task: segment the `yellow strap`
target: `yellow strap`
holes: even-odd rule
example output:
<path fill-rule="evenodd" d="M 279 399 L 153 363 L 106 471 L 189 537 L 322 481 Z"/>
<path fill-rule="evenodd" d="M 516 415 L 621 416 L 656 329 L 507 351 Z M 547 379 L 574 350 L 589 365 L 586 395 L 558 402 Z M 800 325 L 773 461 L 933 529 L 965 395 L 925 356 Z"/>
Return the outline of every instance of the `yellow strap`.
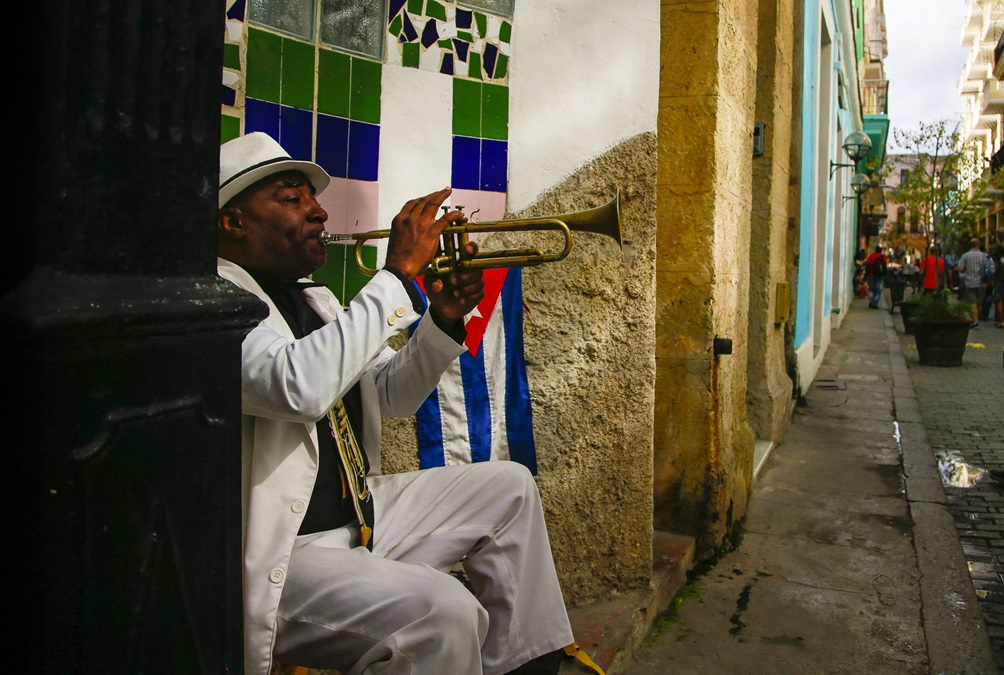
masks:
<path fill-rule="evenodd" d="M 605 675 L 604 671 L 581 649 L 577 643 L 573 643 L 563 648 L 567 656 L 575 658 L 594 671 L 599 675 Z"/>

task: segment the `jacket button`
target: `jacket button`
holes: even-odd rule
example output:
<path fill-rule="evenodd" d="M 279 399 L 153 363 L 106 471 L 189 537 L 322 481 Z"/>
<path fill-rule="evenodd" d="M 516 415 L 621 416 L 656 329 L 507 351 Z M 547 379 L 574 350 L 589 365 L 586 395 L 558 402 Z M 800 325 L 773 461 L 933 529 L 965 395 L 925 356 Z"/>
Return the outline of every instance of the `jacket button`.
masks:
<path fill-rule="evenodd" d="M 293 512 L 297 514 L 303 513 L 306 509 L 306 503 L 302 500 L 297 500 L 293 502 L 291 507 Z"/>
<path fill-rule="evenodd" d="M 397 320 L 397 316 L 392 315 L 387 318 L 387 321 L 388 325 L 393 326 L 396 324 Z"/>
<path fill-rule="evenodd" d="M 400 318 L 403 318 L 406 314 L 407 313 L 404 307 L 398 307 L 395 311 L 396 316 Z"/>
<path fill-rule="evenodd" d="M 282 582 L 284 578 L 284 573 L 282 569 L 277 568 L 272 570 L 269 574 L 269 580 L 272 582 L 277 584 Z"/>

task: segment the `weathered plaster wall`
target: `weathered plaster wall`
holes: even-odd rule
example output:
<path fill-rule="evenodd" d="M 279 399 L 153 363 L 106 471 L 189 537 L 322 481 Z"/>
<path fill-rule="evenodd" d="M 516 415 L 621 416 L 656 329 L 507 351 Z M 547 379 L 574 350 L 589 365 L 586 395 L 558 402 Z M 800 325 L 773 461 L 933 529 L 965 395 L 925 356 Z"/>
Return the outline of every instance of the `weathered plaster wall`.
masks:
<path fill-rule="evenodd" d="M 620 189 L 623 247 L 619 248 L 612 238 L 596 234 L 576 234 L 571 254 L 562 262 L 524 269 L 525 346 L 539 468 L 537 482 L 542 495 L 558 572 L 569 604 L 585 603 L 613 591 L 642 586 L 650 579 L 652 558 L 652 449 L 655 370 L 655 216 L 656 138 L 647 132 L 628 139 L 580 169 L 525 210 L 510 217 L 566 214 L 606 204 Z M 384 464 L 387 472 L 417 468 L 412 420 L 385 420 Z M 480 242 L 486 250 L 541 245 L 541 238 L 530 234 L 492 235 Z"/>
<path fill-rule="evenodd" d="M 763 157 L 753 159 L 753 206 L 750 255 L 749 402 L 749 419 L 758 439 L 779 442 L 788 426 L 792 387 L 792 382 L 785 369 L 785 322 L 775 322 L 778 299 L 778 285 L 787 281 L 786 259 L 786 236 L 789 220 L 788 199 L 792 129 L 792 82 L 794 63 L 794 30 L 792 0 L 760 0 L 757 70 L 756 120 L 765 124 L 765 144 Z M 781 306 L 782 314 L 789 309 Z"/>
<path fill-rule="evenodd" d="M 731 0 L 694 3 L 663 0 L 659 130 L 657 305 L 657 365 L 654 476 L 655 526 L 696 536 L 702 553 L 720 545 L 728 527 L 745 512 L 751 478 L 754 438 L 746 417 L 750 229 L 752 205 L 752 147 L 757 29 L 757 4 Z M 732 354 L 717 356 L 711 352 L 715 336 L 732 339 Z"/>
<path fill-rule="evenodd" d="M 540 194 L 563 182 L 593 159 L 625 140 L 656 129 L 659 37 L 659 0 L 521 0 L 516 2 L 512 43 L 513 55 L 509 77 L 510 99 L 509 209 L 518 211 L 534 204 Z"/>

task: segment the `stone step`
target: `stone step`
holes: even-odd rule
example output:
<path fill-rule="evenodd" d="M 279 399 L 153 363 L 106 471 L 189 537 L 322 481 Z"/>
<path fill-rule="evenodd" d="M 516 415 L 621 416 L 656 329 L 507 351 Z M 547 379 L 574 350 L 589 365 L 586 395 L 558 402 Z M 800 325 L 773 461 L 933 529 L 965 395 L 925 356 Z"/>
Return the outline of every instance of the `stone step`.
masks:
<path fill-rule="evenodd" d="M 607 599 L 589 605 L 569 608 L 569 617 L 577 644 L 607 675 L 616 675 L 624 670 L 652 627 L 656 618 L 670 606 L 676 594 L 687 581 L 687 575 L 694 563 L 695 542 L 692 537 L 666 532 L 655 532 L 653 540 L 653 565 L 652 580 L 649 587 L 616 594 Z M 561 675 L 579 675 L 594 672 L 591 668 L 573 659 L 566 659 L 559 671 Z"/>

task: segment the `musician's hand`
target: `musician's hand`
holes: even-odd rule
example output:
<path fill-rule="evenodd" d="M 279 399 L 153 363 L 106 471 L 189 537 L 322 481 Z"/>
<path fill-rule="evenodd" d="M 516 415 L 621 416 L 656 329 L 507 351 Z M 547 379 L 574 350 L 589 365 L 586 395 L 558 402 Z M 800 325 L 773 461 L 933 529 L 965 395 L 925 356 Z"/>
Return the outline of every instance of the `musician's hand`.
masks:
<path fill-rule="evenodd" d="M 437 217 L 440 207 L 452 191 L 450 187 L 407 202 L 392 222 L 386 258 L 386 266 L 396 268 L 410 280 L 414 280 L 429 265 L 438 250 L 441 230 L 464 216 L 460 210 L 451 211 L 441 217 Z"/>
<path fill-rule="evenodd" d="M 447 275 L 427 274 L 423 279 L 423 283 L 430 307 L 440 321 L 451 324 L 471 312 L 484 297 L 483 271 L 479 269 L 464 269 Z M 467 258 L 477 253 L 477 243 L 469 242 L 465 248 Z"/>

